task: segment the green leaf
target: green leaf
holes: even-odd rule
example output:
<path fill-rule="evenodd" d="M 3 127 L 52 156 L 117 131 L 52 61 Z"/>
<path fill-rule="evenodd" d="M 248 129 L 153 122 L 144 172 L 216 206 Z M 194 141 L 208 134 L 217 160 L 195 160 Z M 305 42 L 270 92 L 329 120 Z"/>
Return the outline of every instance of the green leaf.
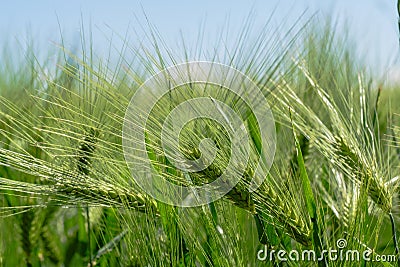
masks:
<path fill-rule="evenodd" d="M 215 207 L 215 204 L 213 202 L 209 202 L 211 203 L 208 203 L 208 206 L 210 210 L 212 216 L 213 222 L 215 226 L 218 225 L 218 215 L 217 211 Z"/>
<path fill-rule="evenodd" d="M 94 259 L 93 260 L 93 266 L 97 263 L 102 256 L 113 251 L 115 247 L 119 244 L 122 239 L 123 239 L 127 232 L 127 230 L 125 230 L 123 231 L 102 247 L 99 249 Z"/>
<path fill-rule="evenodd" d="M 258 153 L 261 154 L 262 150 L 262 142 L 259 129 L 257 122 L 257 121 L 254 115 L 250 115 L 247 120 L 249 129 L 249 132 L 252 140 L 256 148 Z"/>
<path fill-rule="evenodd" d="M 266 218 L 260 218 L 259 214 L 255 214 L 254 217 L 256 224 L 257 229 L 260 243 L 266 245 L 276 246 L 280 244 L 281 240 L 277 233 L 277 229 L 273 226 L 272 222 L 267 221 L 263 221 L 263 219 L 265 220 Z"/>
<path fill-rule="evenodd" d="M 317 215 L 316 214 L 316 204 L 314 195 L 312 190 L 310 181 L 305 167 L 305 163 L 302 152 L 301 146 L 297 138 L 293 123 L 292 121 L 292 130 L 294 138 L 296 149 L 297 156 L 298 172 L 302 183 L 302 187 L 306 203 L 306 205 L 309 215 L 312 220 L 316 220 Z M 291 110 L 290 112 L 290 117 L 291 115 Z"/>
<path fill-rule="evenodd" d="M 398 14 L 400 17 L 400 0 L 398 0 L 397 4 Z"/>
<path fill-rule="evenodd" d="M 296 135 L 294 135 L 295 142 L 296 146 L 297 157 L 297 161 L 299 169 L 299 173 L 302 183 L 302 187 L 304 194 L 306 202 L 307 209 L 311 219 L 316 219 L 317 215 L 316 214 L 316 205 L 314 195 L 312 191 L 311 185 L 305 166 L 305 164 L 301 149 L 300 144 L 297 139 Z"/>
<path fill-rule="evenodd" d="M 294 137 L 297 155 L 298 171 L 300 178 L 302 182 L 302 187 L 306 204 L 307 209 L 312 222 L 313 230 L 313 234 L 312 239 L 314 248 L 317 252 L 318 257 L 322 249 L 322 245 L 320 239 L 318 222 L 317 217 L 316 201 L 311 187 L 311 183 L 308 176 L 300 144 L 297 138 L 293 123 L 292 124 L 292 129 Z M 319 264 L 321 266 L 325 266 L 324 262 L 320 261 Z"/>

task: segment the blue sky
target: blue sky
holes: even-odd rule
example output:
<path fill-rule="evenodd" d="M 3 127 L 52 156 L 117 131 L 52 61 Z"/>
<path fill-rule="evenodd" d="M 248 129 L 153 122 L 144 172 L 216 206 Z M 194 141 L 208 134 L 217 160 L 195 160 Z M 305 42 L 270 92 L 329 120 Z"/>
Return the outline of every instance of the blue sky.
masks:
<path fill-rule="evenodd" d="M 36 1 L 3 1 L 0 11 L 0 45 L 6 43 L 12 44 L 17 40 L 24 43 L 28 31 L 40 50 L 60 42 L 60 27 L 67 45 L 73 46 L 79 38 L 79 32 L 82 20 L 86 28 L 92 25 L 93 39 L 99 43 L 99 53 L 101 54 L 102 43 L 106 43 L 106 38 L 110 37 L 112 31 L 124 35 L 129 26 L 131 30 L 139 32 L 140 37 L 141 28 L 145 23 L 143 10 L 152 24 L 156 26 L 168 44 L 176 42 L 180 39 L 181 31 L 188 40 L 196 38 L 201 23 L 205 23 L 205 32 L 211 35 L 206 38 L 211 38 L 230 20 L 229 27 L 238 30 L 251 11 L 254 12 L 254 22 L 255 26 L 262 24 L 275 8 L 274 21 L 278 23 L 285 20 L 288 26 L 306 10 L 306 15 L 310 16 L 315 13 L 326 16 L 340 17 L 339 24 L 348 23 L 350 36 L 357 44 L 358 48 L 365 56 L 368 63 L 381 72 L 400 73 L 397 61 L 398 49 L 398 38 L 396 0 L 261 0 L 241 0 L 165 1 L 157 0 L 137 1 L 96 1 L 92 0 L 82 1 L 73 0 L 63 1 L 40 0 Z"/>

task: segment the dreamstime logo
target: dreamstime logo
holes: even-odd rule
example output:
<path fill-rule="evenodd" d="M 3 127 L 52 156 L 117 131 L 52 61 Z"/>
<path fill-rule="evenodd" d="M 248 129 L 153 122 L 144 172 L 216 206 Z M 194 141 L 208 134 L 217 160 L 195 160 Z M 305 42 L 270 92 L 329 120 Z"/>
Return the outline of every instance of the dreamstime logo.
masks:
<path fill-rule="evenodd" d="M 123 146 L 125 159 L 135 181 L 143 190 L 154 198 L 165 203 L 177 206 L 188 207 L 203 205 L 219 199 L 229 192 L 241 179 L 240 172 L 244 173 L 244 167 L 238 170 L 238 166 L 246 166 L 251 150 L 252 137 L 249 131 L 249 123 L 243 114 L 251 115 L 255 118 L 261 142 L 261 149 L 259 159 L 248 187 L 249 192 L 256 190 L 262 182 L 271 166 L 275 152 L 275 129 L 274 118 L 263 93 L 251 79 L 239 71 L 229 66 L 211 62 L 190 62 L 170 67 L 156 74 L 146 81 L 135 93 L 130 102 L 125 114 L 123 129 Z M 216 144 L 206 137 L 199 144 L 200 158 L 188 159 L 180 149 L 179 137 L 186 124 L 198 119 L 207 119 L 218 123 L 229 137 L 230 143 L 230 157 L 227 165 L 214 181 L 199 185 L 190 182 L 190 174 L 202 171 L 208 167 L 215 158 L 217 149 Z M 148 135 L 155 129 L 160 132 L 155 134 L 160 137 L 163 154 L 168 161 L 169 166 L 173 165 L 175 169 L 180 171 L 191 186 L 183 186 L 165 179 L 165 173 L 153 165 L 157 157 L 149 150 L 151 146 Z M 212 97 L 216 92 L 207 93 L 207 90 L 225 90 L 237 98 L 220 98 Z M 194 85 L 203 88 L 203 93 L 188 99 Z M 238 96 L 248 110 L 237 112 L 235 107 Z M 153 110 L 164 108 L 168 103 L 175 103 L 171 109 L 165 108 L 169 114 L 161 115 Z M 182 87 L 188 93 L 181 99 Z M 163 118 L 163 122 L 158 121 Z"/>
<path fill-rule="evenodd" d="M 343 261 L 358 262 L 362 260 L 369 262 L 395 262 L 398 258 L 394 255 L 381 255 L 373 253 L 372 249 L 367 249 L 363 251 L 354 250 L 346 249 L 347 245 L 347 240 L 343 239 L 338 239 L 336 242 L 336 248 L 334 249 L 322 250 L 318 256 L 315 250 L 300 250 L 302 251 L 294 250 L 289 251 L 281 250 L 268 250 L 266 245 L 263 249 L 258 251 L 257 255 L 257 259 L 261 261 L 272 261 L 276 260 L 283 261 L 314 261 L 312 262 L 328 260 L 333 262 L 338 261 Z"/>

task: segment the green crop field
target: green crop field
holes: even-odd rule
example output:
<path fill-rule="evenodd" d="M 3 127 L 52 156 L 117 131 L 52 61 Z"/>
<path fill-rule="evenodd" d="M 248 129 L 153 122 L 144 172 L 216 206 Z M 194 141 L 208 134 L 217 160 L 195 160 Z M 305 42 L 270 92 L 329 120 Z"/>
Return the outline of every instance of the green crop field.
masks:
<path fill-rule="evenodd" d="M 122 39 L 124 46 L 116 52 L 110 43 L 110 52 L 119 55 L 116 62 L 97 56 L 87 35 L 81 35 L 82 50 L 72 52 L 61 46 L 57 51 L 57 64 L 38 59 L 34 48 L 19 56 L 7 56 L 12 49 L 5 44 L 0 66 L 0 266 L 398 266 L 400 262 L 399 244 L 400 206 L 400 88 L 380 80 L 353 50 L 352 39 L 342 37 L 330 22 L 323 23 L 315 17 L 304 25 L 297 25 L 276 38 L 270 33 L 279 30 L 267 24 L 261 32 L 252 32 L 249 25 L 244 27 L 234 46 L 225 48 L 223 40 L 216 43 L 215 48 L 185 47 L 180 51 L 169 49 L 154 27 L 148 29 L 148 46 L 136 45 Z M 205 60 L 236 69 L 262 92 L 257 98 L 249 94 L 254 106 L 249 106 L 244 97 L 212 82 L 212 68 L 201 83 L 189 82 L 171 88 L 152 106 L 146 124 L 136 125 L 142 114 L 132 112 L 127 115 L 133 97 L 151 77 L 171 66 L 195 60 Z M 231 186 L 222 198 L 197 205 L 185 205 L 185 200 L 195 204 L 198 196 L 214 197 L 207 193 L 200 196 L 190 193 L 181 199 L 152 180 L 160 198 L 155 198 L 140 186 L 135 177 L 156 177 L 182 188 L 199 187 L 215 182 L 224 172 L 228 173 L 223 183 Z M 170 114 L 197 97 L 209 104 L 192 104 L 192 109 L 212 113 L 222 121 L 201 117 L 184 122 L 177 137 L 163 133 Z M 262 127 L 254 108 L 271 112 L 259 114 L 262 118 L 273 115 L 271 143 L 264 143 Z M 241 133 L 225 106 L 235 113 L 249 136 L 248 151 L 242 150 L 241 140 L 230 138 Z M 143 149 L 126 149 L 126 145 L 141 141 L 130 136 L 125 127 L 132 124 L 143 136 Z M 181 155 L 181 161 L 207 165 L 193 171 L 179 167 L 171 159 L 176 153 Z M 254 190 L 249 190 L 253 178 L 263 182 Z M 183 205 L 172 205 L 159 199 L 164 196 Z M 212 163 L 203 158 L 208 152 L 214 153 Z M 171 121 L 178 122 L 186 117 L 181 115 Z M 211 152 L 204 149 L 208 143 L 214 148 Z M 223 190 L 222 186 L 213 188 L 216 194 Z M 265 152 L 267 147 L 275 151 L 271 154 Z M 140 102 L 132 110 L 141 110 Z M 187 74 L 200 76 L 200 71 Z"/>

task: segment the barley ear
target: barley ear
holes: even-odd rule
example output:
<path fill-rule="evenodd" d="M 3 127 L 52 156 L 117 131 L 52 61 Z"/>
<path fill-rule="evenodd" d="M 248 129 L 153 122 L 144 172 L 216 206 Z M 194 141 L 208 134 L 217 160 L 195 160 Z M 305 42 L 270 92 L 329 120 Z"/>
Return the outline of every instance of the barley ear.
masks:
<path fill-rule="evenodd" d="M 34 213 L 31 209 L 27 209 L 21 216 L 20 226 L 21 232 L 21 237 L 22 247 L 24 252 L 26 265 L 28 266 L 32 266 L 31 259 L 31 254 L 33 249 L 33 245 L 31 241 L 31 236 L 32 222 L 34 218 Z"/>
<path fill-rule="evenodd" d="M 386 213 L 390 213 L 392 209 L 392 199 L 388 189 L 385 183 L 380 179 L 376 175 L 370 167 L 365 164 L 345 141 L 344 139 L 340 138 L 336 138 L 334 146 L 340 157 L 349 168 L 352 172 L 355 177 L 355 179 L 361 182 L 362 186 L 367 189 L 368 194 L 374 202 L 378 204 Z"/>

